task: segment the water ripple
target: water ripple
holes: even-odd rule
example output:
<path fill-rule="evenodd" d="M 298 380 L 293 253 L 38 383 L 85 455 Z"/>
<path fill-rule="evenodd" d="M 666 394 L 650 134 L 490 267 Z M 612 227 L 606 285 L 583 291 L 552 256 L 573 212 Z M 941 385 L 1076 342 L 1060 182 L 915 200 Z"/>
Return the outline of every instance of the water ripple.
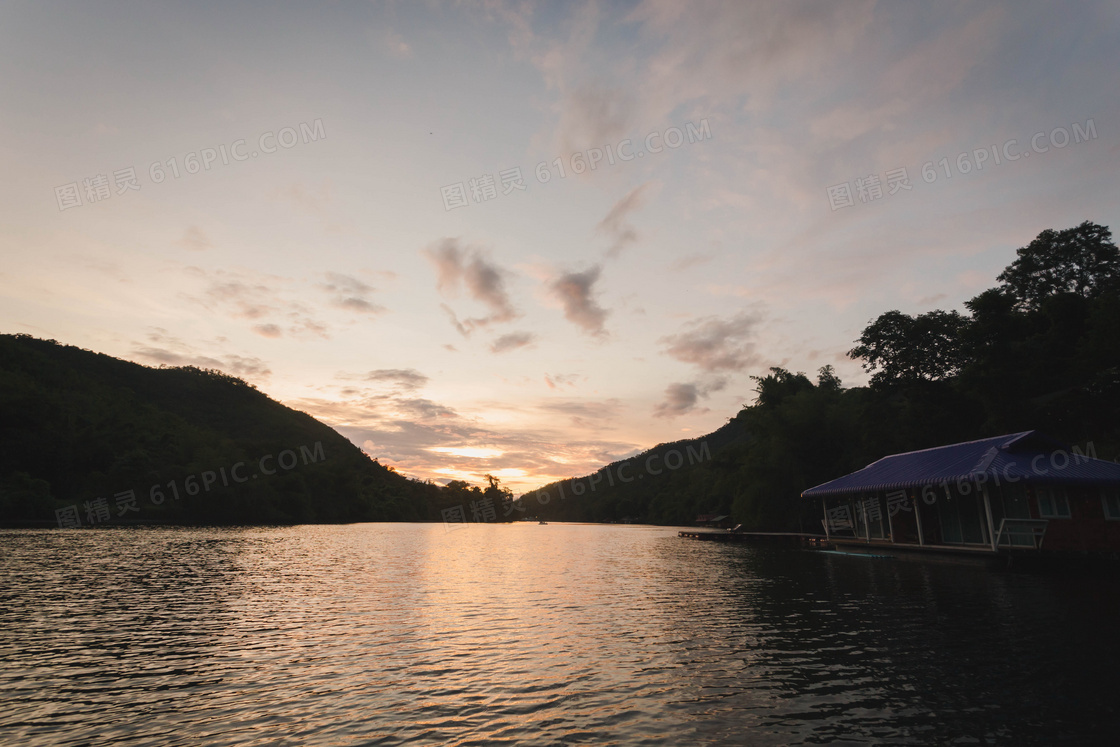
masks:
<path fill-rule="evenodd" d="M 564 525 L 479 525 L 448 532 L 440 525 L 371 525 L 234 529 L 132 529 L 0 531 L 0 742 L 30 745 L 146 745 L 651 744 L 1008 744 L 1093 743 L 1120 724 L 1115 698 L 1096 683 L 1110 682 L 1120 649 L 1115 631 L 1120 599 L 1115 581 L 1004 574 L 950 564 L 887 562 L 795 551 L 689 542 L 662 528 Z"/>

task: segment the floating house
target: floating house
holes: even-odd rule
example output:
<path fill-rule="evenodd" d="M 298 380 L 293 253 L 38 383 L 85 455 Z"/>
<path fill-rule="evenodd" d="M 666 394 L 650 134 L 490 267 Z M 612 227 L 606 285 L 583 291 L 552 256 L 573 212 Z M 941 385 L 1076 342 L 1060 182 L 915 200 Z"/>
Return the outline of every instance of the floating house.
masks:
<path fill-rule="evenodd" d="M 1096 458 L 1091 447 L 1083 450 L 1054 441 L 1035 431 L 1023 432 L 884 457 L 858 471 L 804 491 L 803 498 L 819 501 L 825 534 L 834 545 L 960 552 L 991 555 L 1022 551 L 1050 554 L 1085 554 L 1120 555 L 1120 464 Z"/>
<path fill-rule="evenodd" d="M 719 528 L 726 529 L 731 527 L 731 516 L 727 515 L 706 514 L 702 514 L 697 516 L 695 523 L 698 526 L 713 528 Z"/>

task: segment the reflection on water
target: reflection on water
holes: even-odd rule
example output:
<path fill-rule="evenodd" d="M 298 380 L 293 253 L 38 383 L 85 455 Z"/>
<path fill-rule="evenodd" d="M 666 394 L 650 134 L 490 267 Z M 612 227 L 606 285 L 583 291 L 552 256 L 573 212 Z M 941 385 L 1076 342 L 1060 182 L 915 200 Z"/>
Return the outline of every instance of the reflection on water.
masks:
<path fill-rule="evenodd" d="M 1120 724 L 1115 684 L 1119 587 L 1112 580 L 1007 574 L 947 563 L 873 560 L 826 554 L 691 542 L 664 528 L 549 524 L 473 525 L 447 533 L 442 525 L 368 525 L 250 529 L 141 529 L 0 531 L 0 742 L 6 744 L 399 744 L 407 743 L 775 744 L 836 742 L 910 744 L 1037 744 L 1098 742 Z"/>

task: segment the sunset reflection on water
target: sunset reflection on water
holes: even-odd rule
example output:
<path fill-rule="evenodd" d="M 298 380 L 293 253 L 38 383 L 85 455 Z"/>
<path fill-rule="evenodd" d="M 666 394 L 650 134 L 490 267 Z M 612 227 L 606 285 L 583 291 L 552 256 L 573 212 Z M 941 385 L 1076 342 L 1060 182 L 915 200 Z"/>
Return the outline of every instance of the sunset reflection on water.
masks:
<path fill-rule="evenodd" d="M 1063 737 L 1087 739 L 1118 719 L 1114 704 L 1089 683 L 1104 677 L 1119 651 L 1113 633 L 1118 598 L 1114 581 L 1006 574 L 942 563 L 867 560 L 800 551 L 691 543 L 665 527 L 512 524 L 472 525 L 452 532 L 437 524 L 376 524 L 250 529 L 125 529 L 90 531 L 3 531 L 0 585 L 0 741 L 30 744 L 365 744 L 518 742 L 540 744 L 806 743 L 832 739 L 925 743 L 972 739 L 1044 744 Z"/>

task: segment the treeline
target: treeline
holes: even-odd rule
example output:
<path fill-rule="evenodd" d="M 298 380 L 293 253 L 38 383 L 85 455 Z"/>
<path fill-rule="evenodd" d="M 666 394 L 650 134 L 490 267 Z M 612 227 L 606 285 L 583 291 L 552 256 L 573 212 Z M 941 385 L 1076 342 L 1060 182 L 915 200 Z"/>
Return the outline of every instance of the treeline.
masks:
<path fill-rule="evenodd" d="M 662 444 L 627 459 L 615 462 L 587 476 L 555 482 L 526 494 L 519 499 L 517 508 L 523 515 L 551 520 L 606 522 L 638 522 L 670 525 L 690 523 L 698 513 L 729 513 L 736 485 L 733 467 L 747 434 L 739 421 L 733 420 L 716 431 L 703 437 Z"/>
<path fill-rule="evenodd" d="M 1120 452 L 1120 255 L 1107 227 L 1087 222 L 1064 231 L 1047 230 L 1017 252 L 1017 259 L 998 276 L 998 285 L 964 303 L 967 313 L 936 310 L 912 316 L 892 309 L 870 322 L 849 354 L 872 374 L 869 387 L 844 388 L 829 365 L 819 370 L 816 380 L 777 367 L 756 380 L 757 399 L 717 432 L 733 435 L 712 445 L 712 459 L 646 477 L 640 483 L 609 484 L 602 479 L 576 499 L 557 500 L 556 484 L 551 486 L 549 503 L 539 509 L 541 515 L 578 520 L 630 520 L 664 524 L 689 524 L 700 514 L 726 514 L 749 529 L 778 531 L 817 530 L 820 521 L 798 497 L 803 490 L 859 468 L 888 454 L 1031 429 L 1083 446 L 1090 441 L 1100 457 L 1112 459 Z M 536 492 L 521 498 L 526 505 L 537 507 Z"/>
<path fill-rule="evenodd" d="M 893 309 L 868 324 L 849 354 L 871 373 L 870 386 L 845 388 L 828 365 L 814 378 L 777 368 L 756 379 L 757 400 L 709 436 L 659 446 L 587 476 L 549 485 L 517 500 L 493 477 L 483 489 L 457 480 L 444 487 L 405 478 L 372 459 L 328 426 L 274 401 L 244 381 L 217 371 L 186 367 L 156 369 L 25 335 L 0 335 L 0 525 L 54 524 L 69 516 L 82 525 L 126 523 L 283 523 L 415 520 L 507 521 L 521 518 L 690 524 L 698 514 L 728 514 L 746 527 L 761 530 L 815 530 L 820 523 L 799 498 L 802 490 L 859 468 L 887 454 L 1030 429 L 1081 445 L 1091 442 L 1099 457 L 1114 459 L 1120 452 L 1120 255 L 1107 227 L 1087 222 L 1071 229 L 1041 232 L 997 278 L 999 284 L 963 304 L 967 312 L 935 310 L 913 316 Z"/>
<path fill-rule="evenodd" d="M 214 524 L 314 523 L 441 519 L 443 509 L 460 504 L 465 492 L 409 479 L 370 458 L 340 434 L 306 414 L 281 405 L 242 380 L 218 371 L 190 367 L 152 368 L 26 335 L 0 335 L 0 526 L 78 524 L 82 526 L 129 523 Z M 484 491 L 466 489 L 465 496 L 500 498 L 507 493 L 495 481 Z"/>

